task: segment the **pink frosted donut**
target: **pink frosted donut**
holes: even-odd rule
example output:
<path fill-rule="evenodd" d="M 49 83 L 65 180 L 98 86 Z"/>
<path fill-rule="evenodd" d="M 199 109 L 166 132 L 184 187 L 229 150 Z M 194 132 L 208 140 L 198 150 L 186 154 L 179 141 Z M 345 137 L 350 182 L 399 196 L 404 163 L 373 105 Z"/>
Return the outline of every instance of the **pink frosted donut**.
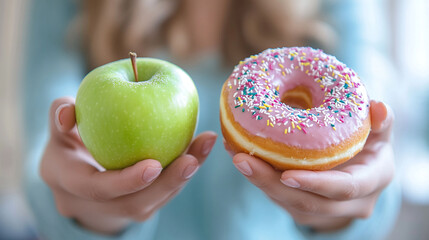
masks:
<path fill-rule="evenodd" d="M 326 54 L 321 50 L 317 50 L 307 47 L 268 49 L 257 55 L 249 57 L 239 63 L 225 83 L 222 90 L 220 104 L 220 117 L 223 136 L 234 152 L 248 153 L 264 160 L 280 170 L 291 169 L 299 169 L 320 170 L 329 169 L 348 160 L 361 151 L 365 143 L 371 127 L 369 107 L 369 100 L 366 90 L 355 72 L 332 56 Z"/>

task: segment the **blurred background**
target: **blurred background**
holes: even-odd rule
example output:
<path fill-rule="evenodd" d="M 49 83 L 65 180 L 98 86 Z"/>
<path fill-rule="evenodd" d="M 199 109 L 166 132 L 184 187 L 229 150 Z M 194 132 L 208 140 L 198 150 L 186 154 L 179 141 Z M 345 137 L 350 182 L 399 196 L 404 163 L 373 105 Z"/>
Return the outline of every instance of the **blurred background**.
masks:
<path fill-rule="evenodd" d="M 427 119 L 429 112 L 429 0 L 384 0 L 382 6 L 389 6 L 388 9 L 363 8 L 359 10 L 362 14 L 359 28 L 363 33 L 364 40 L 371 46 L 362 50 L 362 55 L 368 54 L 372 56 L 367 62 L 371 74 L 386 80 L 370 83 L 368 87 L 371 97 L 388 102 L 396 112 L 396 122 L 394 132 L 394 147 L 397 158 L 397 180 L 401 182 L 403 190 L 403 205 L 399 219 L 389 239 L 429 239 L 429 182 L 429 123 Z M 24 134 L 22 128 L 21 88 L 25 51 L 26 33 L 28 29 L 28 14 L 30 7 L 34 2 L 23 0 L 0 0 L 0 150 L 0 231 L 4 231 L 3 235 L 10 239 L 30 239 L 35 238 L 32 226 L 33 222 L 30 212 L 27 208 L 21 186 L 21 171 L 23 154 Z M 379 37 L 389 40 L 388 46 L 379 46 L 384 51 L 368 53 L 380 42 Z M 379 24 L 379 18 L 387 18 L 388 25 Z M 330 5 L 339 1 L 331 0 Z M 372 0 L 362 0 L 367 3 Z"/>

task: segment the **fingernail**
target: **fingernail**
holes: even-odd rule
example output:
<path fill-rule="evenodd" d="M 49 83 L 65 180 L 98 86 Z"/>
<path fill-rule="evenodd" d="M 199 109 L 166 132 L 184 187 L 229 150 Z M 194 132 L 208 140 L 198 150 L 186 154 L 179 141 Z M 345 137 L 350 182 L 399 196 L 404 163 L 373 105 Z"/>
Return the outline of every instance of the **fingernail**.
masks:
<path fill-rule="evenodd" d="M 251 176 L 253 173 L 253 172 L 250 166 L 247 161 L 243 160 L 243 161 L 236 163 L 235 164 L 236 168 L 243 174 L 247 176 Z"/>
<path fill-rule="evenodd" d="M 292 178 L 289 178 L 285 179 L 280 179 L 281 182 L 285 185 L 292 188 L 299 188 L 300 186 L 300 185 L 297 181 Z"/>
<path fill-rule="evenodd" d="M 210 139 L 206 141 L 203 145 L 202 150 L 202 154 L 204 155 L 208 155 L 213 147 L 216 140 L 216 138 L 212 139 Z"/>
<path fill-rule="evenodd" d="M 70 105 L 71 104 L 66 104 L 61 104 L 56 110 L 55 115 L 55 119 L 54 119 L 56 126 L 58 130 L 61 130 L 61 128 L 63 124 L 61 121 L 60 116 L 62 110 L 66 107 Z"/>
<path fill-rule="evenodd" d="M 190 178 L 195 174 L 199 167 L 198 165 L 191 165 L 187 166 L 183 172 L 182 176 L 186 179 L 189 179 Z"/>
<path fill-rule="evenodd" d="M 158 177 L 162 170 L 162 168 L 148 167 L 144 170 L 143 175 L 143 181 L 147 183 L 151 182 L 157 177 Z"/>

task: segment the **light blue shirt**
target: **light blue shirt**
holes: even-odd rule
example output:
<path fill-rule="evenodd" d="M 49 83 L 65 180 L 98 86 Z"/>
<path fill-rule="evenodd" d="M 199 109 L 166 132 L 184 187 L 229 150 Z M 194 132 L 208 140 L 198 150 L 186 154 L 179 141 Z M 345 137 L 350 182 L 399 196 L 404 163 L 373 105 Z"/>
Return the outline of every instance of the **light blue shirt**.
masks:
<path fill-rule="evenodd" d="M 380 239 L 389 232 L 396 218 L 400 204 L 399 191 L 396 184 L 392 184 L 381 194 L 371 218 L 363 220 L 356 220 L 344 230 L 329 234 L 317 234 L 304 227 L 296 225 L 288 213 L 274 203 L 260 190 L 247 181 L 234 167 L 230 157 L 223 148 L 219 119 L 219 100 L 221 87 L 231 70 L 222 68 L 218 56 L 203 58 L 198 62 L 198 66 L 183 66 L 194 80 L 200 95 L 200 117 L 197 133 L 209 130 L 216 131 L 220 136 L 212 152 L 204 164 L 181 193 L 173 199 L 154 216 L 143 223 L 134 223 L 118 236 L 102 236 L 82 228 L 71 219 L 64 218 L 57 212 L 51 191 L 39 176 L 39 163 L 48 135 L 48 109 L 53 99 L 66 95 L 75 96 L 80 80 L 84 77 L 85 67 L 83 58 L 78 51 L 67 51 L 64 37 L 70 22 L 77 10 L 75 5 L 69 1 L 40 1 L 33 3 L 30 20 L 25 78 L 23 83 L 24 91 L 27 157 L 24 172 L 24 188 L 37 223 L 37 229 L 43 239 L 202 239 Z"/>

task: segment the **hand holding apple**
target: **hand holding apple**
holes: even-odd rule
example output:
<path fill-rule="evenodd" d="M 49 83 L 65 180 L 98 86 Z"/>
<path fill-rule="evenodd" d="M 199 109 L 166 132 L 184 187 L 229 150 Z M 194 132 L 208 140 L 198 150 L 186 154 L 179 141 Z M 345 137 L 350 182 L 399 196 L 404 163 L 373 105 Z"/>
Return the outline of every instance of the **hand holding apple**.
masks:
<path fill-rule="evenodd" d="M 83 142 L 94 158 L 106 169 L 119 169 L 130 166 L 143 159 L 155 159 L 161 162 L 163 168 L 183 153 L 192 139 L 196 125 L 198 113 L 198 95 L 194 84 L 189 76 L 179 67 L 166 61 L 150 58 L 139 58 L 131 64 L 127 59 L 121 60 L 104 65 L 90 72 L 84 79 L 80 86 L 76 99 L 76 117 L 78 129 Z"/>
<path fill-rule="evenodd" d="M 75 104 L 73 98 L 60 98 L 53 102 L 50 112 L 50 139 L 45 149 L 40 168 L 41 176 L 50 188 L 55 199 L 55 204 L 60 214 L 73 219 L 82 226 L 93 231 L 105 234 L 114 234 L 120 232 L 132 221 L 144 221 L 178 194 L 205 160 L 216 140 L 216 134 L 212 132 L 205 132 L 196 137 L 189 146 L 187 152 L 172 162 L 169 167 L 161 172 L 162 168 L 159 162 L 151 159 L 143 160 L 129 167 L 119 170 L 109 170 L 103 171 L 100 165 L 95 161 L 82 142 L 77 131 L 75 119 Z M 48 209 L 52 206 L 43 206 Z M 51 204 L 49 202 L 39 204 Z"/>

